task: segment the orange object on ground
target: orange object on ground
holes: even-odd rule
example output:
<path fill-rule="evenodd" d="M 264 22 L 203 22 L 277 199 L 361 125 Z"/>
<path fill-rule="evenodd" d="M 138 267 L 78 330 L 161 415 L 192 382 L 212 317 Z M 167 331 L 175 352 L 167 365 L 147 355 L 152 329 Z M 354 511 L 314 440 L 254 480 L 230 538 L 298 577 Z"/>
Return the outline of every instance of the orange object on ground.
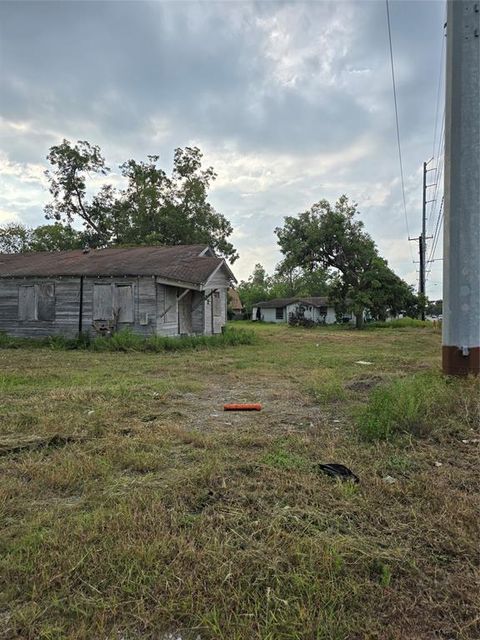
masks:
<path fill-rule="evenodd" d="M 246 403 L 238 404 L 232 403 L 234 404 L 224 404 L 224 411 L 259 411 L 262 409 L 262 405 L 259 403 Z"/>

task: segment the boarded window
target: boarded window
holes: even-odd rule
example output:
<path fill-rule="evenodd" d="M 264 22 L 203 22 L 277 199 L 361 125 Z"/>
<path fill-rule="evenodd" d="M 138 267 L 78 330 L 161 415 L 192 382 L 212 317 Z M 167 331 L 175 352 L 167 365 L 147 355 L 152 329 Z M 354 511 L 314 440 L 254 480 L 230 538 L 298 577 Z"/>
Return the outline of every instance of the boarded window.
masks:
<path fill-rule="evenodd" d="M 284 318 L 284 309 L 282 308 L 277 308 L 275 309 L 276 315 L 276 319 L 279 320 L 283 320 Z"/>
<path fill-rule="evenodd" d="M 37 320 L 35 294 L 35 289 L 34 285 L 21 285 L 19 288 L 18 313 L 18 317 L 20 321 Z"/>
<path fill-rule="evenodd" d="M 94 284 L 93 291 L 93 320 L 109 320 L 113 319 L 113 303 L 112 286 L 109 284 Z"/>
<path fill-rule="evenodd" d="M 213 313 L 215 317 L 220 317 L 221 315 L 221 299 L 220 292 L 216 291 L 213 295 Z"/>
<path fill-rule="evenodd" d="M 44 283 L 32 285 L 19 285 L 18 310 L 18 317 L 20 321 L 53 321 L 55 318 L 55 287 L 54 283 Z"/>
<path fill-rule="evenodd" d="M 55 318 L 55 287 L 53 283 L 36 284 L 36 286 L 37 319 L 41 321 L 53 321 Z"/>
<path fill-rule="evenodd" d="M 125 285 L 115 285 L 115 308 L 118 313 L 118 322 L 123 323 L 134 323 L 134 304 L 133 287 L 131 284 Z"/>
<path fill-rule="evenodd" d="M 169 323 L 177 322 L 178 318 L 177 305 L 177 293 L 176 288 L 165 286 L 165 309 L 164 322 Z"/>

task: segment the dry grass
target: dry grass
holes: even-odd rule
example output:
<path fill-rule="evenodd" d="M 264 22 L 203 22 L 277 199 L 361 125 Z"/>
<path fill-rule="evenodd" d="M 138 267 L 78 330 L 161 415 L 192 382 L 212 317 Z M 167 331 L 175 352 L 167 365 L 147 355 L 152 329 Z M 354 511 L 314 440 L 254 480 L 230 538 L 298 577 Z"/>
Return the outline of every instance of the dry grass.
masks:
<path fill-rule="evenodd" d="M 66 443 L 0 455 L 1 492 L 0 639 L 162 639 L 170 637 L 234 640 L 364 640 L 479 639 L 478 516 L 479 382 L 453 382 L 458 402 L 429 406 L 429 429 L 394 433 L 388 440 L 365 440 L 356 425 L 356 416 L 377 391 L 410 374 L 423 375 L 439 367 L 439 335 L 428 329 L 349 331 L 291 329 L 267 325 L 257 327 L 259 344 L 222 350 L 165 354 L 66 352 L 22 349 L 0 353 L 0 449 L 57 434 L 72 437 Z M 361 477 L 360 485 L 340 484 L 318 472 L 318 462 L 341 462 Z M 265 410 L 254 414 L 225 414 L 221 409 L 225 401 L 262 401 Z M 388 474 L 397 480 L 391 485 L 383 480 Z"/>

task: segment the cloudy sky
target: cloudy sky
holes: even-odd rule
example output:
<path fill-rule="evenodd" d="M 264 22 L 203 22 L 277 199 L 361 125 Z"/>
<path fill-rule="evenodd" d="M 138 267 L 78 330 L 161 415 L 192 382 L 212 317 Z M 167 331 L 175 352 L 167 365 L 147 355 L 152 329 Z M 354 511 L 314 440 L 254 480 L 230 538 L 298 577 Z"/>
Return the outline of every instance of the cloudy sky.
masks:
<path fill-rule="evenodd" d="M 319 2 L 106 1 L 0 1 L 0 224 L 18 220 L 30 225 L 43 224 L 43 207 L 48 199 L 43 173 L 49 147 L 65 138 L 99 144 L 112 170 L 111 181 L 119 182 L 118 165 L 130 157 L 140 160 L 148 154 L 159 154 L 164 168 L 170 168 L 174 148 L 197 144 L 219 175 L 210 194 L 213 205 L 235 225 L 233 241 L 242 256 L 233 268 L 239 278 L 246 278 L 257 261 L 271 271 L 280 258 L 273 231 L 285 216 L 303 211 L 322 198 L 333 200 L 344 192 L 357 202 L 366 227 L 393 268 L 410 283 L 416 283 L 416 266 L 412 261 L 403 209 L 396 137 L 385 4 L 384 0 Z M 411 235 L 418 235 L 421 217 L 421 166 L 433 153 L 435 115 L 440 129 L 443 104 L 436 110 L 445 13 L 444 1 L 390 1 L 390 9 L 409 227 Z M 427 292 L 432 298 L 440 297 L 441 268 L 435 262 Z"/>

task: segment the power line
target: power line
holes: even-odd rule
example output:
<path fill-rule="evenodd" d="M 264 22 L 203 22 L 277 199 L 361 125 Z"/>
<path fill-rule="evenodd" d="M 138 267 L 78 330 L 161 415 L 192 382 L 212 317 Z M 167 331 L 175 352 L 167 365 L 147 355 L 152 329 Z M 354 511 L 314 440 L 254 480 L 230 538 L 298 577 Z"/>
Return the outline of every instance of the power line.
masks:
<path fill-rule="evenodd" d="M 434 125 L 434 133 L 432 149 L 432 155 L 435 156 L 435 146 L 437 130 L 438 119 L 440 100 L 440 96 L 442 84 L 442 79 L 444 76 L 444 64 L 445 42 L 445 25 L 442 31 L 442 45 L 441 49 L 439 70 L 438 79 L 437 90 L 436 103 Z M 446 18 L 445 16 L 444 25 L 446 24 Z"/>
<path fill-rule="evenodd" d="M 396 88 L 393 51 L 392 43 L 391 30 L 389 7 L 389 0 L 385 0 L 386 4 L 386 12 L 388 31 L 389 44 L 391 68 L 393 95 L 394 101 L 395 115 L 396 129 L 398 152 L 399 162 L 401 182 L 404 213 L 407 233 L 407 237 L 410 238 L 410 231 L 409 227 L 406 203 L 404 174 L 400 140 L 400 134 L 398 112 Z M 413 252 L 411 246 L 409 246 L 412 262 L 414 262 Z"/>
<path fill-rule="evenodd" d="M 429 258 L 427 262 L 430 263 L 433 261 L 435 255 L 436 249 L 440 235 L 440 232 L 443 220 L 443 212 L 444 198 L 442 197 L 438 213 L 433 240 L 432 247 L 430 253 Z"/>
<path fill-rule="evenodd" d="M 440 189 L 442 185 L 443 171 L 444 166 L 443 159 L 445 135 L 444 126 L 444 119 L 442 122 L 442 134 L 439 140 L 439 145 L 437 150 L 436 161 L 435 188 L 432 200 L 429 214 L 428 219 L 433 221 L 435 218 L 434 212 L 438 201 L 437 196 L 441 191 Z"/>

